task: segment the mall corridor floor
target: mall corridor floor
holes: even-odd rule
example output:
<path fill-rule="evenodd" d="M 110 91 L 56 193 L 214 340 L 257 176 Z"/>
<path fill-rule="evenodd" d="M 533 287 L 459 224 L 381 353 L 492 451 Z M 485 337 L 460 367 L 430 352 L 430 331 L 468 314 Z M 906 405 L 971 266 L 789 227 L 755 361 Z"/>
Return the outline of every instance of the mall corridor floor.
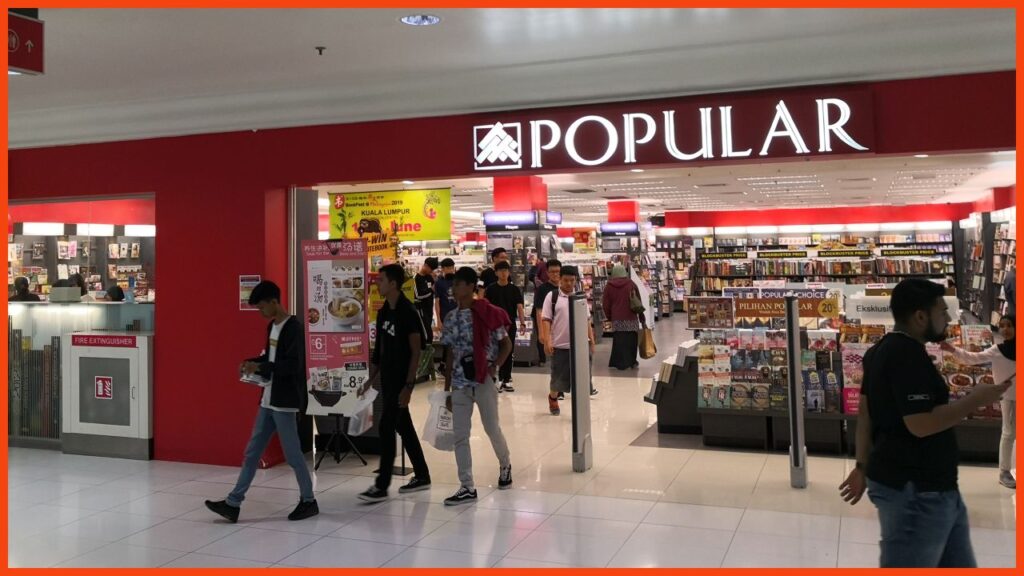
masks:
<path fill-rule="evenodd" d="M 396 487 L 406 480 L 397 476 L 388 502 L 366 505 L 355 498 L 372 483 L 373 457 L 367 467 L 350 457 L 338 465 L 328 458 L 314 478 L 321 514 L 313 519 L 290 523 L 285 517 L 299 497 L 292 471 L 284 464 L 259 472 L 236 525 L 227 524 L 204 508 L 203 500 L 228 494 L 239 468 L 165 462 L 145 462 L 66 455 L 52 451 L 11 448 L 9 467 L 9 566 L 154 567 L 158 566 L 489 567 L 877 567 L 879 534 L 874 509 L 866 498 L 854 508 L 842 503 L 836 489 L 854 463 L 846 458 L 810 457 L 808 489 L 791 490 L 785 454 L 704 449 L 693 437 L 662 436 L 660 442 L 636 441 L 656 422 L 655 407 L 642 401 L 659 361 L 644 361 L 639 371 L 610 373 L 606 366 L 610 340 L 603 341 L 594 360 L 598 396 L 592 399 L 594 467 L 584 474 L 571 469 L 571 404 L 565 401 L 561 417 L 550 416 L 546 404 L 547 379 L 543 368 L 517 369 L 513 379 L 517 391 L 499 396 L 502 425 L 512 452 L 514 489 L 496 491 L 498 464 L 476 415 L 471 438 L 479 495 L 477 504 L 452 508 L 440 503 L 458 488 L 453 454 L 425 447 L 434 483 L 430 491 L 399 496 Z M 994 466 L 961 466 L 961 488 L 970 511 L 973 544 L 982 567 L 1015 566 L 1015 493 L 998 485 Z M 684 321 L 672 320 L 656 327 L 662 359 L 685 337 Z M 419 428 L 427 416 L 427 395 L 435 384 L 421 384 L 414 393 L 413 418 Z"/>

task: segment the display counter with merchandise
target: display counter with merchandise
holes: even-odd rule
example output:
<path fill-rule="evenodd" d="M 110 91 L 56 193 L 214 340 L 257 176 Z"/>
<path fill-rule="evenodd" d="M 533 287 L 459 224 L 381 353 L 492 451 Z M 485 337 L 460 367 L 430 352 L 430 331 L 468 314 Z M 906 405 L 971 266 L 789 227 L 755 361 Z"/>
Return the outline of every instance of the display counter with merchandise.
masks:
<path fill-rule="evenodd" d="M 81 333 L 115 333 L 152 334 L 154 330 L 154 317 L 155 305 L 150 303 L 114 303 L 100 302 L 78 303 L 8 303 L 8 422 L 9 446 L 19 446 L 61 448 L 61 411 L 63 378 L 64 336 Z"/>

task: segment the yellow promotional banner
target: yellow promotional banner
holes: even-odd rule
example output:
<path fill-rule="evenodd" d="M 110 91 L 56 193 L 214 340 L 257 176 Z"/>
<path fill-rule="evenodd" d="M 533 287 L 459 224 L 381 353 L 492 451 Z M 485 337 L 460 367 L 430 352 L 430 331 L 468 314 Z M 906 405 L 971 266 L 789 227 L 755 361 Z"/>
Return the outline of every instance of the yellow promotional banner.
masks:
<path fill-rule="evenodd" d="M 332 239 L 338 238 L 350 239 L 363 238 L 367 240 L 373 253 L 374 244 L 387 244 L 391 241 L 448 240 L 451 236 L 451 202 L 450 189 L 428 189 L 331 194 L 330 221 Z"/>

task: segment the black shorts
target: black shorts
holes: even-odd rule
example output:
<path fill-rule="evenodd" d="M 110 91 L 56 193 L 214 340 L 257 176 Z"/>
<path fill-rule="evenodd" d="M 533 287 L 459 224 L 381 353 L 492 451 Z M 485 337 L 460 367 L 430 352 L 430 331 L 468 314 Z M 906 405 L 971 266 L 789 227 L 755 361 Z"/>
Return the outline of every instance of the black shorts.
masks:
<path fill-rule="evenodd" d="M 554 392 L 570 393 L 571 383 L 570 372 L 571 366 L 571 351 L 568 349 L 555 349 L 553 355 L 549 358 L 551 369 L 550 390 Z"/>

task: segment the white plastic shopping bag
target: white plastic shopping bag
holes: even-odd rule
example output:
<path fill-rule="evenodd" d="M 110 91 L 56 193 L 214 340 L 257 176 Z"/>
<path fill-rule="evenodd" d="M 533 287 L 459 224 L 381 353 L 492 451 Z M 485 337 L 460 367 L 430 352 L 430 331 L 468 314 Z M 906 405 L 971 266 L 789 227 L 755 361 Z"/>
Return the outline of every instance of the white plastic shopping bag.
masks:
<path fill-rule="evenodd" d="M 436 449 L 443 451 L 454 451 L 454 432 L 452 412 L 446 408 L 446 400 L 451 393 L 441 390 L 435 390 L 429 394 L 430 412 L 423 429 L 422 439 Z"/>
<path fill-rule="evenodd" d="M 371 429 L 373 425 L 373 405 L 371 402 L 363 409 L 357 412 L 350 417 L 348 427 L 348 435 L 353 436 L 359 436 Z"/>

